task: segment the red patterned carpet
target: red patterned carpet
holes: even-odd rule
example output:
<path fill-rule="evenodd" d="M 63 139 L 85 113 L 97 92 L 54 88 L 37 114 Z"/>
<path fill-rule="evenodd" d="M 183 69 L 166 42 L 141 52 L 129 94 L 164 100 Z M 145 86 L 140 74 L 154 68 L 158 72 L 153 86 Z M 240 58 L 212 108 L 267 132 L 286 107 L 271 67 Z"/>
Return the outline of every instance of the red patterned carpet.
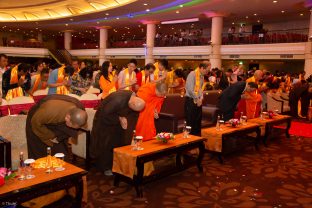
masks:
<path fill-rule="evenodd" d="M 121 183 L 119 188 L 112 190 L 112 186 L 113 178 L 104 176 L 103 174 L 92 169 L 88 176 L 89 203 L 84 206 L 88 208 L 111 208 L 115 207 L 140 208 L 211 208 L 244 208 L 256 207 L 263 208 L 298 207 L 312 208 L 312 140 L 307 138 L 295 137 L 288 139 L 282 137 L 271 141 L 268 149 L 261 145 L 260 152 L 255 151 L 252 147 L 227 156 L 224 164 L 220 164 L 215 158 L 211 158 L 207 153 L 203 161 L 204 171 L 201 175 L 195 167 L 183 172 L 146 185 L 144 189 L 144 194 L 145 198 L 137 200 L 134 188 L 125 183 Z"/>

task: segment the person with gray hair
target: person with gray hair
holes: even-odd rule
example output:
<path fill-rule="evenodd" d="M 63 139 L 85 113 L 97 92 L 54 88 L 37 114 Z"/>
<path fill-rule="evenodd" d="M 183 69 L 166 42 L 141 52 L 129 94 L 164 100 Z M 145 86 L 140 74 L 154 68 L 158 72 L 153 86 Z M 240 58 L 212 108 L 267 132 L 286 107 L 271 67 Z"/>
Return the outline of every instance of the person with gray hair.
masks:
<path fill-rule="evenodd" d="M 30 110 L 27 116 L 26 125 L 26 134 L 28 150 L 28 157 L 30 158 L 37 159 L 46 156 L 46 148 L 51 147 L 52 154 L 59 153 L 65 153 L 65 159 L 68 159 L 68 139 L 70 138 L 77 139 L 78 133 L 78 129 L 85 126 L 88 118 L 87 114 L 81 102 L 75 98 L 65 95 L 49 95 L 41 100 L 38 104 L 34 105 Z"/>

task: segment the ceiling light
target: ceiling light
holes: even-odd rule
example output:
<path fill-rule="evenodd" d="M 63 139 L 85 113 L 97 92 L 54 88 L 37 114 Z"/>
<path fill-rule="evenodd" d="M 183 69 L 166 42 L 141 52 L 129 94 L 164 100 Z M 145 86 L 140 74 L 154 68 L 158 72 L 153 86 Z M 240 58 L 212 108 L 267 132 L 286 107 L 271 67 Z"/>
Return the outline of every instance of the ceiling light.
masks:
<path fill-rule="evenodd" d="M 184 23 L 195 22 L 199 21 L 199 18 L 192 18 L 188 19 L 175 20 L 169 21 L 162 21 L 161 24 L 175 24 Z"/>
<path fill-rule="evenodd" d="M 98 24 L 101 22 L 96 22 Z"/>
<path fill-rule="evenodd" d="M 121 18 L 118 17 L 115 19 L 119 20 Z"/>
<path fill-rule="evenodd" d="M 284 9 L 283 11 L 282 9 L 281 13 L 285 13 Z"/>
<path fill-rule="evenodd" d="M 145 3 L 142 5 L 146 6 L 149 4 Z"/>
<path fill-rule="evenodd" d="M 256 12 L 255 14 L 254 12 L 254 16 L 257 16 Z"/>
<path fill-rule="evenodd" d="M 181 12 L 177 11 L 175 12 L 178 14 Z"/>
<path fill-rule="evenodd" d="M 103 19 L 107 20 L 109 18 L 106 17 Z"/>
<path fill-rule="evenodd" d="M 68 24 L 65 24 L 65 26 L 68 26 Z"/>
<path fill-rule="evenodd" d="M 233 25 L 236 23 L 232 22 L 232 26 Z"/>
<path fill-rule="evenodd" d="M 151 9 L 146 9 L 146 12 L 149 12 L 150 10 Z"/>
<path fill-rule="evenodd" d="M 72 17 L 70 20 L 71 21 L 73 21 Z"/>
<path fill-rule="evenodd" d="M 275 0 L 273 2 L 273 3 L 277 3 L 279 1 Z"/>
<path fill-rule="evenodd" d="M 250 17 L 246 16 L 246 20 L 247 19 Z"/>
<path fill-rule="evenodd" d="M 300 16 L 303 16 L 303 13 L 301 13 Z"/>
<path fill-rule="evenodd" d="M 182 5 L 178 5 L 182 8 L 184 6 Z"/>
<path fill-rule="evenodd" d="M 258 23 L 260 23 L 260 20 L 257 20 Z"/>
<path fill-rule="evenodd" d="M 108 13 L 104 14 L 107 16 L 110 14 Z"/>

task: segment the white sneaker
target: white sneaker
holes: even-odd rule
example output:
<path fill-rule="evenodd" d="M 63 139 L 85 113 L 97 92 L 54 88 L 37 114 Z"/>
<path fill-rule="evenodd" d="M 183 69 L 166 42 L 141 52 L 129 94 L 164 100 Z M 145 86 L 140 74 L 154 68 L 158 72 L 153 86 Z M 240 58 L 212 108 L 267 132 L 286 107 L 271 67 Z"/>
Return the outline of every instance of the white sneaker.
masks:
<path fill-rule="evenodd" d="M 107 176 L 113 176 L 113 174 L 111 170 L 107 170 L 103 172 L 105 173 L 104 174 Z"/>

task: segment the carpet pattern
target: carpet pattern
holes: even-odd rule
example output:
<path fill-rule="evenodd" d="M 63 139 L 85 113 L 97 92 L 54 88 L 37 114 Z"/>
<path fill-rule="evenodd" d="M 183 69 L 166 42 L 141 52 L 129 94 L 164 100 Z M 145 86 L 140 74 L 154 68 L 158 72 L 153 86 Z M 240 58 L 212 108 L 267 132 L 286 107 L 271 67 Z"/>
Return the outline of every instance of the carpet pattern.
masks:
<path fill-rule="evenodd" d="M 220 164 L 215 157 L 206 153 L 203 163 L 204 169 L 204 173 L 199 173 L 196 167 L 187 170 L 178 174 L 145 185 L 144 190 L 144 198 L 140 199 L 136 198 L 135 190 L 128 184 L 121 182 L 119 188 L 113 188 L 113 178 L 106 176 L 92 168 L 88 176 L 88 203 L 83 207 L 90 208 L 118 207 L 141 208 L 158 208 L 162 207 L 167 208 L 207 208 L 211 207 L 216 208 L 232 208 L 254 207 L 265 208 L 296 207 L 312 208 L 312 140 L 307 138 L 295 137 L 289 139 L 283 138 L 277 138 L 270 142 L 269 147 L 260 146 L 260 150 L 258 152 L 251 147 L 227 156 L 226 155 L 224 164 Z"/>

